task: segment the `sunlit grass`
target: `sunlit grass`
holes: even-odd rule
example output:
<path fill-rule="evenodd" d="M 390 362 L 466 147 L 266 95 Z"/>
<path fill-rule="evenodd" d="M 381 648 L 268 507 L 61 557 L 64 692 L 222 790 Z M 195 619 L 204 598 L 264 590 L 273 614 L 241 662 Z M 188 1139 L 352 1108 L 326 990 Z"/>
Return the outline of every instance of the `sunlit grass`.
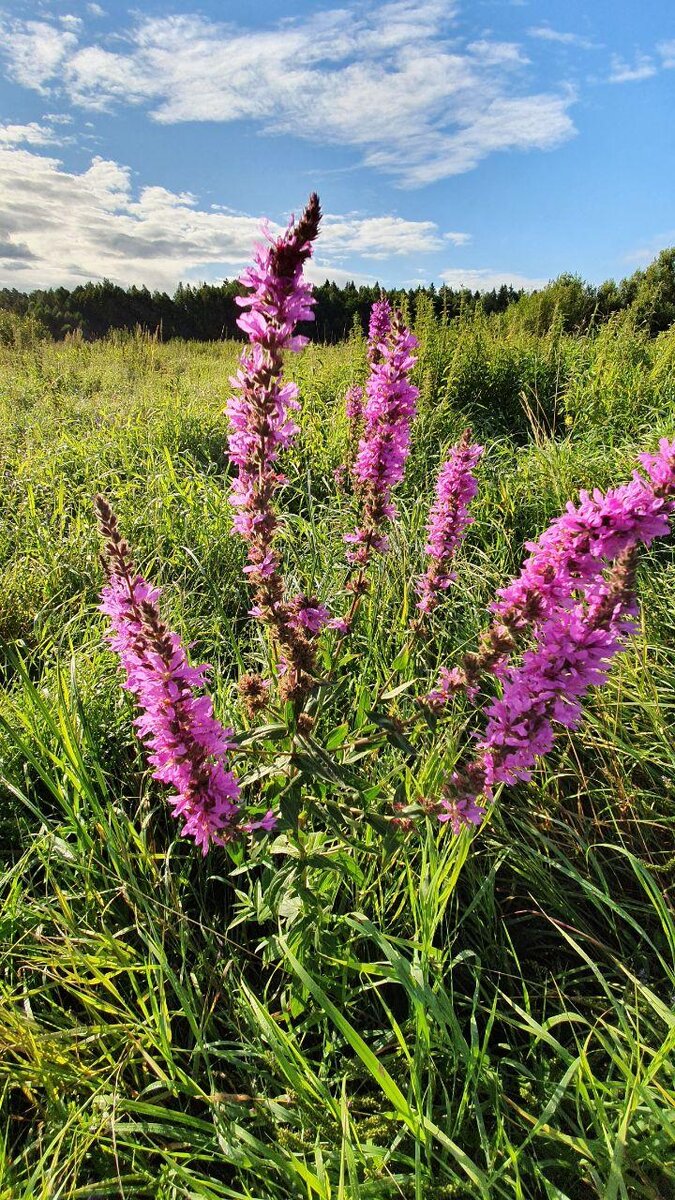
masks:
<path fill-rule="evenodd" d="M 300 842 L 281 835 L 244 856 L 215 850 L 205 861 L 179 838 L 133 738 L 130 705 L 119 689 L 95 604 L 101 580 L 90 498 L 101 489 L 114 501 L 144 570 L 163 585 L 170 620 L 217 669 L 216 709 L 241 727 L 233 687 L 242 664 L 256 663 L 264 651 L 248 619 L 241 547 L 229 535 L 223 407 L 237 346 L 159 345 L 141 338 L 0 352 L 0 756 L 2 876 L 0 880 L 0 1198 L 113 1197 L 375 1200 L 487 1197 L 503 1200 L 669 1199 L 675 1174 L 675 926 L 672 910 L 675 755 L 673 744 L 675 563 L 667 543 L 642 558 L 642 628 L 576 734 L 565 738 L 531 783 L 503 793 L 478 835 L 454 839 L 429 820 L 406 838 L 388 835 L 377 822 L 378 788 L 423 794 L 461 735 L 461 707 L 437 745 L 430 736 L 414 761 L 394 745 L 363 765 L 372 782 L 371 811 L 350 823 L 336 819 L 330 783 L 321 780 Z M 406 639 L 405 600 L 421 562 L 422 524 L 440 454 L 470 420 L 487 448 L 473 526 L 458 562 L 458 582 L 435 623 L 436 637 L 413 659 L 400 658 L 397 681 L 424 680 L 480 631 L 493 590 L 516 568 L 523 546 L 580 486 L 622 482 L 640 445 L 674 429 L 670 335 L 649 344 L 626 328 L 594 341 L 519 335 L 478 319 L 464 330 L 425 327 L 419 373 L 423 397 L 393 551 L 362 611 L 347 692 L 327 708 L 316 733 L 346 770 L 351 752 L 341 731 L 345 703 L 364 725 Z M 351 519 L 348 499 L 336 492 L 332 474 L 344 450 L 341 396 L 355 374 L 363 347 L 312 347 L 292 365 L 305 397 L 302 435 L 289 470 L 285 550 L 291 576 L 330 599 L 344 576 L 336 548 Z M 411 711 L 405 690 L 389 702 L 394 717 Z"/>

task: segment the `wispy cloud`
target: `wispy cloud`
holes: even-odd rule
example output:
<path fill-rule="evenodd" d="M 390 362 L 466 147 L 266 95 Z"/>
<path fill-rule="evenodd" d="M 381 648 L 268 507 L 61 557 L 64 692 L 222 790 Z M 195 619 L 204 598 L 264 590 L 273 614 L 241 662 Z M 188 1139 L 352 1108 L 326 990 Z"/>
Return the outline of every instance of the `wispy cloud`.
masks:
<path fill-rule="evenodd" d="M 547 25 L 530 27 L 527 31 L 528 36 L 536 39 L 575 47 L 580 49 L 589 50 L 598 48 L 598 44 L 590 39 L 576 33 L 559 31 Z"/>
<path fill-rule="evenodd" d="M 487 38 L 463 43 L 454 24 L 455 6 L 447 0 L 397 0 L 368 8 L 344 6 L 255 31 L 213 22 L 195 14 L 142 18 L 125 36 L 126 44 L 89 41 L 44 22 L 15 22 L 3 48 L 11 75 L 28 87 L 63 89 L 74 103 L 103 111 L 119 104 L 145 105 L 157 122 L 253 120 L 266 134 L 282 134 L 355 148 L 363 164 L 390 174 L 404 186 L 418 186 L 470 170 L 495 151 L 554 148 L 576 132 L 568 111 L 575 98 L 571 89 L 535 91 L 528 85 L 527 59 L 516 44 Z"/>
<path fill-rule="evenodd" d="M 530 291 L 544 287 L 548 281 L 543 278 L 532 278 L 515 272 L 503 271 L 492 268 L 455 268 L 442 271 L 440 278 L 453 289 L 468 288 L 473 291 L 488 291 L 499 288 L 503 285 L 510 286 L 517 290 L 522 289 Z"/>
<path fill-rule="evenodd" d="M 637 82 L 654 76 L 657 72 L 657 67 L 652 57 L 639 51 L 631 64 L 618 55 L 613 55 L 611 61 L 611 69 L 608 82 L 615 83 Z"/>
<path fill-rule="evenodd" d="M 675 39 L 664 41 L 658 44 L 657 50 L 661 58 L 661 66 L 668 69 L 675 68 Z"/>
<path fill-rule="evenodd" d="M 57 159 L 26 148 L 50 141 L 50 131 L 37 125 L 0 126 L 0 268 L 16 286 L 71 285 L 83 279 L 109 277 L 121 283 L 142 283 L 159 287 L 172 287 L 181 279 L 233 277 L 250 258 L 252 244 L 259 237 L 260 218 L 217 208 L 203 209 L 193 195 L 148 185 L 135 194 L 129 167 L 97 157 L 83 173 L 66 171 Z M 327 216 L 321 240 L 320 256 L 311 273 L 316 280 L 332 277 L 343 281 L 356 275 L 346 262 L 378 261 L 426 253 L 445 245 L 443 235 L 432 221 L 411 221 L 399 216 L 332 215 Z"/>
<path fill-rule="evenodd" d="M 661 250 L 671 247 L 675 245 L 675 228 L 664 233 L 657 235 L 641 246 L 635 248 L 627 253 L 624 257 L 624 262 L 639 267 L 647 266 L 657 257 Z"/>
<path fill-rule="evenodd" d="M 442 248 L 443 242 L 435 223 L 430 221 L 412 221 L 396 216 L 372 217 L 341 217 L 328 214 L 323 222 L 321 245 L 324 252 L 330 252 L 333 259 L 339 255 L 359 255 L 375 259 L 390 258 L 394 255 L 402 255 L 426 253 Z M 451 238 L 469 238 L 468 234 L 450 234 L 445 236 Z"/>

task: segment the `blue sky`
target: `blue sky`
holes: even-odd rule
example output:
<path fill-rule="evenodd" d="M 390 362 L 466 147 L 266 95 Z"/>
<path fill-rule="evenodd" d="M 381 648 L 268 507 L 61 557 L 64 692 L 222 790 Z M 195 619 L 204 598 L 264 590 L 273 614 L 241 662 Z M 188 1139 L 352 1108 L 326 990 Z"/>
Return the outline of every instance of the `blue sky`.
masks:
<path fill-rule="evenodd" d="M 30 288 L 100 278 L 172 289 L 179 280 L 215 280 L 241 272 L 262 217 L 281 225 L 312 189 L 319 191 L 326 216 L 313 276 L 409 285 L 420 281 L 488 288 L 503 281 L 533 287 L 567 270 L 594 281 L 625 276 L 675 240 L 675 0 L 557 0 L 418 0 L 246 3 L 180 0 L 88 3 L 83 0 L 0 0 L 0 285 Z"/>

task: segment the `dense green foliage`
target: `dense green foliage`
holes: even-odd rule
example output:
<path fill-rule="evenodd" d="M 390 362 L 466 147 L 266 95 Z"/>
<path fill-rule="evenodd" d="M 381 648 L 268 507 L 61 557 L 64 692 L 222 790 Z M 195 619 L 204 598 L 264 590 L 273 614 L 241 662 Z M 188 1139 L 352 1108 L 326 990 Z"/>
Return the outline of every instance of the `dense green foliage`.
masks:
<path fill-rule="evenodd" d="M 476 639 L 495 588 L 516 570 L 523 547 L 582 485 L 606 486 L 627 479 L 638 449 L 675 432 L 675 329 L 659 333 L 634 312 L 619 312 L 585 336 L 570 335 L 559 303 L 541 326 L 534 296 L 498 315 L 467 311 L 450 325 L 438 320 L 428 296 L 416 298 L 421 398 L 397 534 L 354 632 L 351 682 L 335 711 L 348 705 L 365 742 L 377 721 L 392 734 L 386 752 L 368 756 L 329 712 L 315 739 L 327 748 L 324 775 L 297 762 L 299 836 L 258 842 L 248 855 L 215 851 L 205 860 L 178 838 L 133 737 L 131 707 L 120 689 L 96 605 L 101 578 L 90 498 L 101 489 L 113 500 L 144 572 L 163 585 L 167 617 L 215 667 L 217 712 L 244 730 L 234 685 L 241 666 L 257 663 L 263 650 L 248 620 L 241 545 L 229 535 L 223 406 L 238 347 L 115 335 L 106 341 L 55 344 L 32 335 L 0 348 L 0 855 L 0 1094 L 3 1110 L 0 1168 L 1 1200 L 112 1197 L 356 1200 L 513 1200 L 667 1200 L 675 1170 L 675 922 L 673 918 L 675 555 L 667 542 L 644 555 L 640 566 L 641 628 L 576 734 L 567 735 L 530 783 L 503 793 L 479 833 L 455 839 L 431 820 L 409 835 L 387 832 L 379 818 L 397 787 L 406 795 L 432 790 L 462 739 L 463 709 L 413 759 L 396 723 L 439 665 Z M 291 576 L 330 602 L 345 575 L 334 549 L 352 521 L 348 498 L 336 490 L 333 473 L 344 453 L 343 395 L 364 362 L 364 343 L 356 333 L 345 346 L 313 345 L 287 365 L 303 394 L 302 433 L 288 470 L 286 551 Z M 422 554 L 422 527 L 439 458 L 468 422 L 487 449 L 474 523 L 458 560 L 458 581 L 434 619 L 435 636 L 412 662 L 400 654 Z M 238 761 L 252 788 L 264 787 L 267 731 Z M 350 761 L 358 759 L 369 785 L 357 801 L 348 784 Z"/>
<path fill-rule="evenodd" d="M 241 337 L 236 322 L 239 311 L 234 298 L 241 293 L 237 281 L 225 281 L 221 284 L 179 285 L 173 296 L 143 287 L 123 288 L 108 280 L 80 285 L 71 290 L 62 287 L 23 293 L 15 289 L 0 289 L 0 345 L 8 341 L 3 329 L 11 327 L 5 314 L 14 314 L 19 321 L 18 340 L 26 317 L 57 340 L 76 333 L 90 340 L 116 330 L 141 328 L 165 340 L 176 338 L 205 341 Z M 651 265 L 617 284 L 612 279 L 596 287 L 584 284 L 578 276 L 564 274 L 541 290 L 529 295 L 505 285 L 485 292 L 429 286 L 387 292 L 390 300 L 413 311 L 426 302 L 439 320 L 448 320 L 480 310 L 487 315 L 503 313 L 513 306 L 513 323 L 541 335 L 558 322 L 565 331 L 584 331 L 625 310 L 652 336 L 670 327 L 675 319 L 675 248 L 662 251 Z M 315 322 L 306 325 L 302 331 L 315 341 L 335 343 L 345 338 L 355 326 L 367 331 L 370 308 L 380 294 L 379 284 L 339 286 L 328 280 L 316 288 Z"/>
<path fill-rule="evenodd" d="M 76 333 L 90 339 L 101 337 L 114 330 L 132 331 L 138 328 L 153 333 L 162 340 L 176 338 L 204 341 L 243 337 L 236 323 L 241 311 L 234 299 L 243 292 L 236 280 L 217 284 L 179 285 L 174 295 L 137 287 L 123 288 L 107 280 L 80 285 L 72 290 L 58 288 L 22 293 L 14 289 L 0 289 L 0 319 L 13 315 L 20 321 L 30 318 L 42 328 L 44 335 L 59 339 Z M 355 326 L 367 331 L 371 306 L 381 293 L 380 284 L 356 286 L 353 282 L 341 287 L 329 280 L 315 288 L 315 321 L 302 325 L 302 331 L 313 340 L 334 343 L 346 337 Z M 480 305 L 487 312 L 503 312 L 523 294 L 506 285 L 482 295 L 468 290 L 421 288 L 388 292 L 395 303 L 413 306 L 419 296 L 429 297 L 437 314 L 449 320 Z"/>

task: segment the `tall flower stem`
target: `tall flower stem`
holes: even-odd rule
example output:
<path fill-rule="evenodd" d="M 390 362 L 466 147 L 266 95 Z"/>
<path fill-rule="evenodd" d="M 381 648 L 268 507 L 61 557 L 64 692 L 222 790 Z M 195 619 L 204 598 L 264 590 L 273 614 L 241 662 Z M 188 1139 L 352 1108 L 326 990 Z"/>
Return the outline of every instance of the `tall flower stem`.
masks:
<path fill-rule="evenodd" d="M 232 380 L 236 392 L 226 407 L 231 426 L 228 453 L 238 472 L 231 489 L 231 500 L 237 511 L 232 525 L 248 544 L 248 564 L 244 569 L 254 593 L 253 613 L 271 630 L 281 698 L 300 702 L 314 684 L 315 664 L 313 637 L 329 616 L 315 600 L 302 596 L 287 598 L 279 555 L 274 544 L 279 522 L 274 505 L 275 494 L 285 479 L 276 466 L 280 453 L 289 447 L 298 431 L 291 414 L 299 408 L 297 385 L 281 382 L 284 350 L 299 350 L 308 340 L 294 333 L 297 321 L 313 319 L 311 287 L 302 277 L 303 266 L 311 254 L 322 216 L 318 197 L 313 193 L 303 214 L 279 239 L 257 247 L 253 265 L 244 272 L 240 281 L 252 290 L 248 296 L 239 298 L 239 305 L 248 309 L 237 322 L 249 336 L 250 348 L 242 354 L 238 371 Z"/>

